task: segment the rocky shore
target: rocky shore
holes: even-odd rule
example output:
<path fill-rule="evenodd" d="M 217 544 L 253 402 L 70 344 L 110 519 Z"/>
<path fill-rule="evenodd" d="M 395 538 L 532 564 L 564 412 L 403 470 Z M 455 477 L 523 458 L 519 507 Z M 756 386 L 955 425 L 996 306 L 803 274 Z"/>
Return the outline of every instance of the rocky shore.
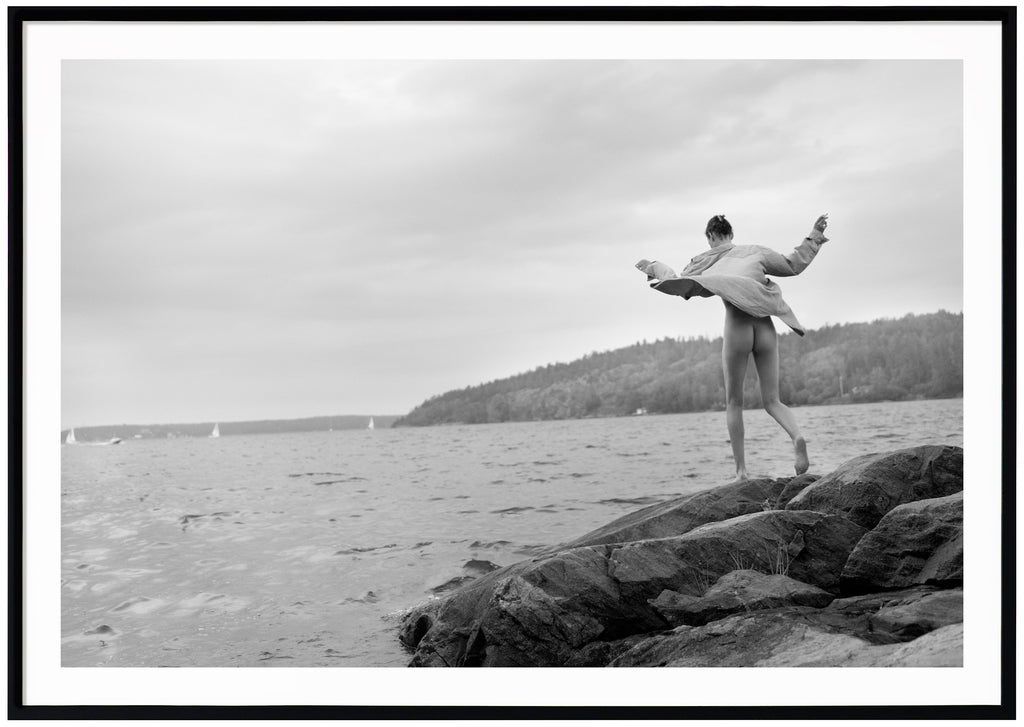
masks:
<path fill-rule="evenodd" d="M 503 568 L 464 576 L 443 596 L 414 607 L 403 619 L 398 637 L 412 653 L 411 666 L 963 666 L 963 451 L 960 447 L 927 445 L 854 458 L 829 474 L 755 480 L 709 489 L 639 510 L 536 557 Z"/>

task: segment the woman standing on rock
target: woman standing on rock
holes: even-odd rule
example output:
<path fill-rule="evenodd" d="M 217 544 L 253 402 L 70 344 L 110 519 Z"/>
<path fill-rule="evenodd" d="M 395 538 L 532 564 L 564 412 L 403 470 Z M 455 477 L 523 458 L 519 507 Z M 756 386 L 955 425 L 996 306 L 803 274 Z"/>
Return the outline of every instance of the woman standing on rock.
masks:
<path fill-rule="evenodd" d="M 803 328 L 782 296 L 779 287 L 766 275 L 795 276 L 808 266 L 827 239 L 824 235 L 828 214 L 818 217 L 810 233 L 791 254 L 786 256 L 765 247 L 754 245 L 734 245 L 732 225 L 721 214 L 707 222 L 705 234 L 711 249 L 693 258 L 679 275 L 662 263 L 642 260 L 635 266 L 646 274 L 652 288 L 688 299 L 693 296 L 706 297 L 717 295 L 723 299 L 726 311 L 723 345 L 723 362 L 726 396 L 726 415 L 738 482 L 748 478 L 744 454 L 743 383 L 750 354 L 754 356 L 764 408 L 785 430 L 793 440 L 796 474 L 803 474 L 809 467 L 806 443 L 790 409 L 780 402 L 777 334 L 769 316 L 775 315 L 802 336 Z"/>

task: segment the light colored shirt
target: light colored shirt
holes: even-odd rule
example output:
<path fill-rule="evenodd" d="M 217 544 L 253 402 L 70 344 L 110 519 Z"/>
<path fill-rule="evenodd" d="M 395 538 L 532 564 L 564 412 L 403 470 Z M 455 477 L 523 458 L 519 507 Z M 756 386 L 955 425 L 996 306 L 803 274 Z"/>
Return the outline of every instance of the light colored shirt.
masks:
<path fill-rule="evenodd" d="M 821 232 L 815 229 L 787 256 L 763 246 L 723 244 L 694 257 L 680 274 L 676 275 L 670 267 L 662 263 L 642 260 L 636 266 L 648 276 L 651 287 L 661 292 L 685 298 L 717 296 L 754 317 L 776 316 L 800 335 L 804 335 L 804 329 L 789 306 L 782 297 L 780 287 L 766 276 L 791 276 L 799 274 L 807 267 L 827 240 Z"/>

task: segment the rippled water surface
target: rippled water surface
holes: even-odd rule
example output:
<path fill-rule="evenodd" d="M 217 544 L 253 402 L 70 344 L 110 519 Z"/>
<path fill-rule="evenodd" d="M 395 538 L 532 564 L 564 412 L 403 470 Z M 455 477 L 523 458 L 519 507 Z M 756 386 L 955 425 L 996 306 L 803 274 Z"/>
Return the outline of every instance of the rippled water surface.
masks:
<path fill-rule="evenodd" d="M 432 589 L 466 574 L 471 559 L 507 566 L 544 547 L 573 538 L 639 507 L 724 483 L 734 474 L 722 412 L 593 420 L 225 437 L 214 439 L 131 440 L 114 447 L 62 446 L 62 663 L 66 666 L 404 666 L 409 658 L 397 643 L 396 630 L 401 611 L 432 595 Z M 813 472 L 827 472 L 854 456 L 926 443 L 962 444 L 962 400 L 801 408 L 794 410 L 809 442 Z M 761 411 L 746 412 L 747 460 L 752 475 L 792 475 L 790 446 L 784 432 Z"/>

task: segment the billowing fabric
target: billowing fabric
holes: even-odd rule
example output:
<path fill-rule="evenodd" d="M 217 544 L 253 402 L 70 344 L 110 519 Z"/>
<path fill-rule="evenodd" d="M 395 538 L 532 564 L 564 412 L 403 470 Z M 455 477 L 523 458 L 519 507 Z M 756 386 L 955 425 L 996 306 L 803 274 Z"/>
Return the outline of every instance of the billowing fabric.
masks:
<path fill-rule="evenodd" d="M 820 247 L 828 239 L 815 229 L 791 254 L 786 256 L 762 246 L 725 244 L 711 249 L 693 258 L 680 274 L 676 275 L 669 266 L 657 262 L 641 261 L 636 266 L 647 274 L 651 287 L 664 293 L 680 296 L 684 298 L 717 296 L 754 317 L 776 316 L 800 335 L 804 335 L 804 329 L 782 296 L 780 287 L 766 275 L 793 276 L 803 271 L 815 257 Z"/>

